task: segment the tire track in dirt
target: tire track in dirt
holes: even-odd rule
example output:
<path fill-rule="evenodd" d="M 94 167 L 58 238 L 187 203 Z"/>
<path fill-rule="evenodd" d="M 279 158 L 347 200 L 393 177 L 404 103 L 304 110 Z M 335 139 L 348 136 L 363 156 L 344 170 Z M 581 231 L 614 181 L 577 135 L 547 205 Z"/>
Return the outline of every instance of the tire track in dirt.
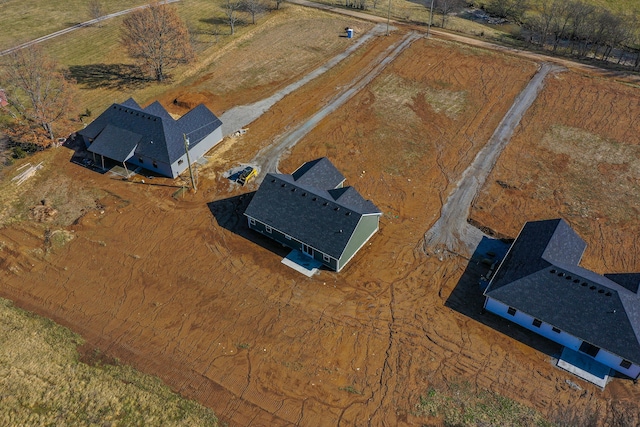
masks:
<path fill-rule="evenodd" d="M 221 115 L 222 127 L 222 132 L 223 136 L 229 136 L 238 130 L 253 122 L 270 109 L 287 95 L 293 92 L 331 69 L 345 59 L 373 37 L 382 33 L 384 27 L 379 24 L 355 41 L 355 43 L 343 52 L 339 54 L 320 67 L 314 70 L 299 80 L 291 84 L 269 97 L 248 105 L 244 105 L 232 108 Z"/>
<path fill-rule="evenodd" d="M 502 151 L 508 143 L 516 127 L 525 113 L 535 100 L 543 85 L 544 79 L 550 72 L 562 69 L 549 63 L 544 63 L 525 88 L 518 96 L 486 145 L 479 151 L 471 165 L 464 171 L 454 190 L 450 194 L 442 207 L 440 217 L 432 227 L 425 233 L 423 249 L 425 253 L 436 256 L 443 259 L 452 255 L 470 256 L 482 237 L 484 233 L 467 223 L 471 207 Z"/>
<path fill-rule="evenodd" d="M 278 166 L 281 156 L 295 145 L 314 128 L 316 127 L 318 123 L 328 115 L 332 113 L 349 100 L 383 71 L 389 63 L 399 56 L 402 52 L 421 36 L 414 32 L 410 32 L 400 42 L 389 47 L 376 61 L 379 61 L 373 69 L 364 75 L 359 75 L 354 81 L 323 108 L 315 114 L 308 120 L 275 144 L 271 144 L 258 152 L 251 162 L 258 165 L 261 171 L 261 177 L 258 181 L 259 183 L 266 173 L 273 172 L 278 172 Z"/>

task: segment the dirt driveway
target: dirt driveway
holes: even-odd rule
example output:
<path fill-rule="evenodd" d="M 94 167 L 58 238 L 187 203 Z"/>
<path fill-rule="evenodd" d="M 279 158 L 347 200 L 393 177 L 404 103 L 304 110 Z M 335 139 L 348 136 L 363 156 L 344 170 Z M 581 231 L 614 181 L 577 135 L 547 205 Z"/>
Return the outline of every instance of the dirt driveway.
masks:
<path fill-rule="evenodd" d="M 156 178 L 127 182 L 68 163 L 71 154 L 65 147 L 55 151 L 40 176 L 41 183 L 69 181 L 68 193 L 83 194 L 86 188 L 99 189 L 98 203 L 65 229 L 70 239 L 45 248 L 45 229 L 55 226 L 28 222 L 0 229 L 0 294 L 79 332 L 94 347 L 163 379 L 174 389 L 205 404 L 231 426 L 290 425 L 318 426 L 353 425 L 436 425 L 443 420 L 415 410 L 429 389 L 447 390 L 448 384 L 464 382 L 474 388 L 494 391 L 550 415 L 596 413 L 603 425 L 623 415 L 636 424 L 640 386 L 618 378 L 603 392 L 555 368 L 550 361 L 557 348 L 542 339 L 481 312 L 482 298 L 477 282 L 482 267 L 460 257 L 442 260 L 422 254 L 423 235 L 437 220 L 447 199 L 539 66 L 525 59 L 436 39 L 414 41 L 365 86 L 307 133 L 277 167 L 289 173 L 305 161 L 327 155 L 353 186 L 383 210 L 380 231 L 340 274 L 324 271 L 309 279 L 281 264 L 283 248 L 249 231 L 242 213 L 256 184 L 241 188 L 222 177 L 229 166 L 249 161 L 262 149 L 306 121 L 408 32 L 402 29 L 388 37 L 378 37 L 328 71 L 280 100 L 240 138 L 230 138 L 210 153 L 208 166 L 201 170 L 199 191 L 174 200 L 177 182 Z M 550 77 L 513 137 L 486 183 L 492 190 L 496 179 L 515 187 L 480 195 L 472 208 L 472 215 L 511 237 L 514 224 L 529 220 L 538 200 L 554 207 L 587 200 L 591 208 L 608 211 L 601 195 L 583 191 L 625 162 L 619 160 L 640 145 L 633 137 L 639 104 L 633 88 L 565 72 Z M 607 128 L 608 160 L 603 170 L 556 194 L 536 186 L 556 184 L 556 168 L 568 179 L 585 164 L 568 162 L 578 137 L 611 120 L 618 125 Z M 637 268 L 638 248 L 629 241 L 620 246 L 633 254 L 623 256 L 617 247 L 604 252 L 608 268 Z M 599 229 L 603 236 L 638 223 L 629 208 Z M 572 91 L 576 82 L 607 108 L 579 108 L 580 95 Z M 585 236 L 596 249 L 585 262 L 592 263 L 607 242 L 595 233 Z M 545 143 L 544 150 L 523 149 L 532 134 Z M 632 182 L 612 183 L 629 185 L 630 203 L 638 201 Z M 571 115 L 565 104 L 575 109 L 570 122 L 558 123 L 559 117 Z M 194 96 L 196 84 L 183 88 L 185 97 Z M 511 193 L 519 205 L 508 204 Z"/>

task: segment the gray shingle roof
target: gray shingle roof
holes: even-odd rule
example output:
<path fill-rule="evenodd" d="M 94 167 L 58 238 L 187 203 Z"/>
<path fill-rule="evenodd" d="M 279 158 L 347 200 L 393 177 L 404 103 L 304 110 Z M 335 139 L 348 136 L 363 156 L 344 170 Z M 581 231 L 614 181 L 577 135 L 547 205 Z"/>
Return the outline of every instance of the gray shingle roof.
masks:
<path fill-rule="evenodd" d="M 191 149 L 221 125 L 221 121 L 204 105 L 199 105 L 176 121 L 168 113 L 157 101 L 143 109 L 131 98 L 121 104 L 113 104 L 84 129 L 77 133 L 91 139 L 96 139 L 108 126 L 120 129 L 124 132 L 131 132 L 141 135 L 135 150 L 135 155 L 148 157 L 164 163 L 172 164 L 180 158 L 185 153 L 183 134 L 187 134 L 189 138 L 189 148 Z M 122 143 L 116 138 L 107 139 L 108 133 L 100 145 L 118 145 Z M 103 147 L 99 149 L 105 153 L 119 153 L 126 150 L 120 147 L 107 148 Z M 103 154 L 110 158 L 116 158 Z"/>
<path fill-rule="evenodd" d="M 550 324 L 572 335 L 640 365 L 640 297 L 637 292 L 640 275 L 634 274 L 603 276 L 578 266 L 586 244 L 563 219 L 527 222 L 485 291 L 485 295 Z M 622 284 L 615 282 L 612 278 L 618 279 Z"/>
<path fill-rule="evenodd" d="M 316 188 L 325 190 L 334 189 L 341 185 L 345 180 L 345 178 L 326 157 L 324 157 L 305 163 L 295 171 L 291 175 L 296 182 L 303 185 L 310 185 Z"/>
<path fill-rule="evenodd" d="M 89 147 L 88 151 L 95 153 L 120 162 L 124 162 L 131 157 L 139 142 L 143 138 L 139 134 L 122 129 L 108 124 Z M 113 144 L 113 141 L 119 141 L 119 144 Z"/>
<path fill-rule="evenodd" d="M 343 176 L 339 181 L 333 173 L 325 174 L 327 163 L 333 167 L 327 158 L 314 164 L 321 165 L 322 172 L 314 171 L 312 167 L 304 169 L 304 173 L 297 175 L 297 180 L 293 175 L 268 173 L 245 212 L 246 215 L 270 226 L 303 242 L 319 251 L 339 259 L 363 215 L 381 215 L 380 210 L 371 202 L 364 199 L 352 186 L 335 190 L 315 187 L 310 180 L 304 177 L 308 172 L 310 177 L 318 177 L 323 188 L 329 181 L 339 185 L 344 181 Z M 328 175 L 330 180 L 324 180 Z"/>

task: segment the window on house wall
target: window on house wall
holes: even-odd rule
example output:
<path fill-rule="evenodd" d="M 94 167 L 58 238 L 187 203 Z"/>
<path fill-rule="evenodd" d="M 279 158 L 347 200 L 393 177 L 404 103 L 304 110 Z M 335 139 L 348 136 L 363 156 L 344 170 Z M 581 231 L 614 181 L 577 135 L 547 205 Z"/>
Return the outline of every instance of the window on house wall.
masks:
<path fill-rule="evenodd" d="M 291 240 L 291 236 L 290 235 L 286 235 L 285 233 L 285 239 L 290 240 Z"/>
<path fill-rule="evenodd" d="M 622 362 L 620 364 L 621 367 L 625 369 L 629 369 L 631 367 L 632 363 L 630 361 L 626 360 L 622 360 Z"/>
<path fill-rule="evenodd" d="M 553 326 L 552 331 L 556 333 L 560 333 L 561 331 L 561 330 L 555 327 L 554 328 Z"/>
<path fill-rule="evenodd" d="M 143 159 L 144 158 L 140 157 L 138 159 L 140 163 L 144 163 Z"/>
<path fill-rule="evenodd" d="M 541 327 L 542 322 L 538 319 L 534 319 L 532 323 L 533 325 L 534 326 L 539 328 L 540 327 Z"/>
<path fill-rule="evenodd" d="M 268 233 L 272 233 L 272 227 L 268 226 L 265 226 L 265 231 Z"/>
<path fill-rule="evenodd" d="M 330 258 L 329 255 L 325 254 L 323 254 L 323 260 L 326 262 L 330 262 Z"/>
<path fill-rule="evenodd" d="M 596 357 L 600 349 L 600 348 L 589 343 L 583 341 L 579 349 L 582 352 L 592 357 Z"/>
<path fill-rule="evenodd" d="M 255 225 L 256 223 L 255 219 L 251 218 L 249 218 L 249 222 L 251 225 Z"/>
<path fill-rule="evenodd" d="M 154 168 L 157 168 L 158 166 L 156 161 L 152 161 L 154 162 L 152 164 Z"/>
<path fill-rule="evenodd" d="M 514 316 L 515 316 L 515 315 L 517 311 L 515 308 L 511 307 L 509 307 L 507 311 L 508 314 Z"/>
<path fill-rule="evenodd" d="M 183 164 L 184 160 L 183 159 L 179 159 L 181 160 L 178 160 L 178 165 L 179 165 Z"/>

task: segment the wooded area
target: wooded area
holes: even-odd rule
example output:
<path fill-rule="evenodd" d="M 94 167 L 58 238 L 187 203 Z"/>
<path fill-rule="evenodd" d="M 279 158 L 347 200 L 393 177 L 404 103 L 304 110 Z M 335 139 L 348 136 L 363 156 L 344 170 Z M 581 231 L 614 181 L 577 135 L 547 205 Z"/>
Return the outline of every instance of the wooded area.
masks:
<path fill-rule="evenodd" d="M 633 14 L 616 13 L 602 7 L 594 6 L 580 0 L 542 0 L 536 9 L 528 12 L 525 16 L 523 22 L 524 28 L 530 32 L 528 41 L 556 52 L 560 52 L 583 58 L 592 58 L 604 61 L 613 61 L 619 64 L 629 65 L 635 70 L 640 69 L 640 35 L 638 31 L 638 16 Z"/>

